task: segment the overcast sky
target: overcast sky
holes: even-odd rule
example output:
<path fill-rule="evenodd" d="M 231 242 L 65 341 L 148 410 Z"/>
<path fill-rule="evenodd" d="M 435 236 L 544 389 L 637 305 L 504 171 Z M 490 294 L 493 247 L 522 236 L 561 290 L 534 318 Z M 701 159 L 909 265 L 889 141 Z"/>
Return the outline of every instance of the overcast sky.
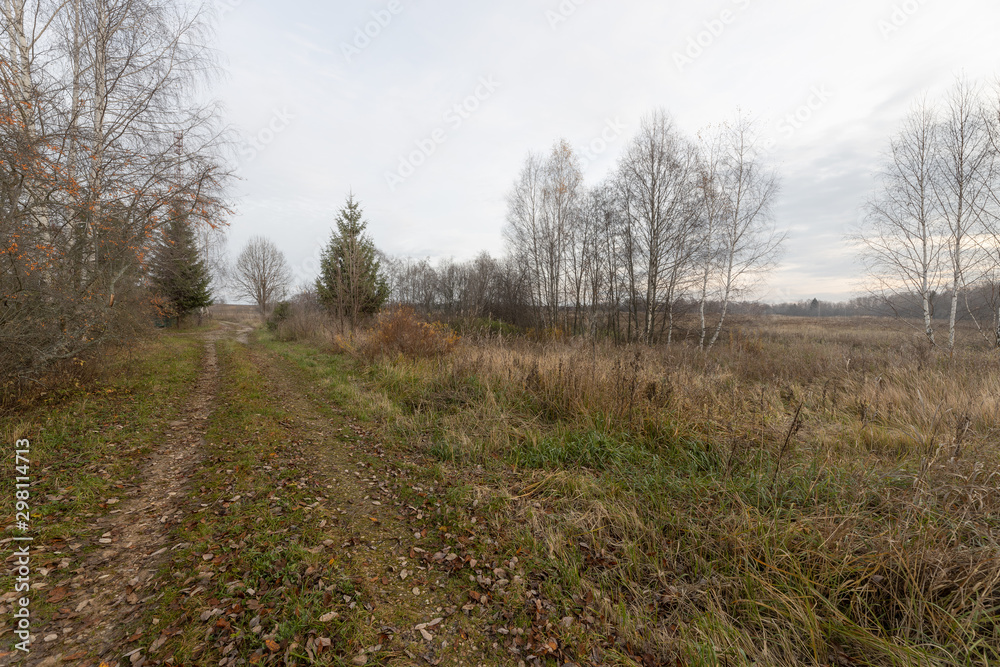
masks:
<path fill-rule="evenodd" d="M 774 213 L 779 227 L 789 230 L 785 259 L 758 297 L 768 301 L 850 298 L 857 269 L 843 236 L 856 221 L 888 139 L 910 107 L 922 94 L 939 95 L 961 74 L 991 83 L 1000 69 L 1000 5 L 994 0 L 843 0 L 834 3 L 797 0 L 721 0 L 702 2 L 619 0 L 506 0 L 500 4 L 449 0 L 216 0 L 220 12 L 217 40 L 227 74 L 217 90 L 232 123 L 243 136 L 229 240 L 234 255 L 252 235 L 267 235 L 285 252 L 302 285 L 316 277 L 318 252 L 328 239 L 336 212 L 351 189 L 363 204 L 375 244 L 390 254 L 416 257 L 470 259 L 484 249 L 501 255 L 506 196 L 529 151 L 546 151 L 561 137 L 587 156 L 586 179 L 595 184 L 610 171 L 645 113 L 662 106 L 688 134 L 733 117 L 738 108 L 757 119 L 784 187 Z"/>

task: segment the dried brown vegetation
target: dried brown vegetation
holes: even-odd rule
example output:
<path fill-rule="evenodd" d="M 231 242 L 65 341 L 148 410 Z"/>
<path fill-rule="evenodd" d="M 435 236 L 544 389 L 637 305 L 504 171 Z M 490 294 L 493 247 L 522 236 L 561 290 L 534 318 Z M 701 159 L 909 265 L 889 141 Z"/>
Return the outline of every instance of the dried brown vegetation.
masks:
<path fill-rule="evenodd" d="M 997 419 L 1000 402 L 1000 361 L 988 347 L 947 355 L 871 320 L 773 320 L 748 324 L 707 354 L 693 346 L 619 348 L 592 342 L 465 341 L 447 358 L 382 357 L 359 367 L 377 395 L 368 406 L 411 440 L 416 432 L 455 477 L 480 469 L 493 470 L 505 483 L 476 486 L 478 493 L 505 506 L 495 525 L 510 549 L 532 552 L 551 597 L 564 593 L 567 608 L 578 606 L 578 592 L 590 590 L 592 602 L 580 612 L 608 620 L 604 632 L 648 664 L 812 665 L 992 664 L 1000 659 L 1000 566 Z M 585 653 L 595 640 L 569 634 L 563 640 Z"/>
<path fill-rule="evenodd" d="M 437 357 L 451 352 L 459 340 L 457 335 L 448 327 L 441 323 L 427 323 L 418 318 L 413 309 L 405 307 L 397 307 L 380 314 L 371 330 L 363 340 L 361 350 L 366 357 L 373 358 L 383 355 L 404 355 L 410 357 Z"/>

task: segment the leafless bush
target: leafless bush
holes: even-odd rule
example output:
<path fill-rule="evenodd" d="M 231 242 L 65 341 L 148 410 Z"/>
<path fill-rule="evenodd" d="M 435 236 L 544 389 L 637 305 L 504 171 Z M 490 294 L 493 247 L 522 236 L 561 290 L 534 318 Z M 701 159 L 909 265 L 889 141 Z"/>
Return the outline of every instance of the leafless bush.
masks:
<path fill-rule="evenodd" d="M 395 355 L 399 354 L 410 357 L 432 357 L 444 355 L 452 351 L 458 341 L 458 337 L 452 330 L 442 323 L 428 323 L 420 320 L 412 309 L 407 307 L 397 307 L 381 313 L 359 349 L 361 353 L 370 358 L 382 355 Z"/>
<path fill-rule="evenodd" d="M 314 292 L 306 292 L 298 295 L 289 302 L 286 316 L 276 325 L 276 336 L 282 341 L 312 341 L 327 345 L 332 339 L 334 328 L 338 328 L 336 323 L 319 301 Z"/>

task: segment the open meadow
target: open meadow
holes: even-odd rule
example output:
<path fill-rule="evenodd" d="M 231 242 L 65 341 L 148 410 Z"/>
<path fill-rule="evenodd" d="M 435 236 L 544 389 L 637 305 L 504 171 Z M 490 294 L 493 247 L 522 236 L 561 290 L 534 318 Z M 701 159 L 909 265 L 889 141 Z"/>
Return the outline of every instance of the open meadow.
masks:
<path fill-rule="evenodd" d="M 443 479 L 464 487 L 473 503 L 498 508 L 491 522 L 509 556 L 528 554 L 535 596 L 568 621 L 557 630 L 574 661 L 611 646 L 649 664 L 815 665 L 988 664 L 1000 660 L 1000 601 L 998 408 L 1000 404 L 1000 362 L 990 346 L 943 354 L 888 320 L 772 318 L 744 321 L 719 347 L 707 352 L 683 343 L 670 347 L 614 346 L 586 341 L 530 341 L 493 335 L 463 339 L 447 355 L 408 358 L 405 327 L 389 318 L 373 344 L 329 342 L 364 358 L 351 366 L 365 390 L 359 397 L 360 413 L 383 424 L 386 432 L 438 462 Z M 324 363 L 300 347 L 293 355 L 317 373 Z M 523 613 L 524 600 L 517 596 L 507 614 Z"/>
<path fill-rule="evenodd" d="M 996 1 L 666 2 L 506 1 L 3 0 L 0 12 L 0 443 L 7 463 L 0 477 L 0 667 L 1000 667 L 1000 83 Z"/>
<path fill-rule="evenodd" d="M 164 331 L 137 346 L 112 353 L 87 376 L 48 385 L 8 406 L 3 437 L 31 439 L 34 544 L 32 664 L 129 665 L 345 664 L 731 666 L 991 665 L 1000 661 L 1000 474 L 997 438 L 1000 362 L 987 344 L 946 354 L 879 319 L 744 319 L 711 351 L 682 342 L 655 347 L 517 335 L 492 327 L 458 333 L 396 309 L 354 334 L 315 318 L 256 329 L 218 319 L 196 330 Z M 10 640 L 16 627 L 4 619 L 0 637 Z M 7 592 L 0 602 L 10 612 L 17 599 Z"/>

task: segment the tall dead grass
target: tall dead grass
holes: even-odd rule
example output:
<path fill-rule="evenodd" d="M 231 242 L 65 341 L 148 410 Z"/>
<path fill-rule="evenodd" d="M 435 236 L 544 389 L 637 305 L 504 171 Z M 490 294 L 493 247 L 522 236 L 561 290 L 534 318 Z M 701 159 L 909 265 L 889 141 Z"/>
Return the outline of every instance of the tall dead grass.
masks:
<path fill-rule="evenodd" d="M 366 373 L 404 409 L 395 419 L 400 432 L 425 434 L 435 454 L 454 467 L 498 465 L 516 472 L 509 490 L 494 489 L 509 502 L 509 519 L 527 528 L 531 542 L 589 589 L 620 632 L 667 664 L 794 665 L 1000 664 L 1000 448 L 997 443 L 1000 408 L 1000 362 L 992 349 L 969 349 L 953 356 L 926 348 L 907 334 L 883 330 L 874 322 L 774 321 L 742 329 L 710 353 L 689 346 L 616 348 L 602 343 L 510 340 L 459 344 L 450 356 L 427 359 L 396 357 L 373 361 Z"/>

